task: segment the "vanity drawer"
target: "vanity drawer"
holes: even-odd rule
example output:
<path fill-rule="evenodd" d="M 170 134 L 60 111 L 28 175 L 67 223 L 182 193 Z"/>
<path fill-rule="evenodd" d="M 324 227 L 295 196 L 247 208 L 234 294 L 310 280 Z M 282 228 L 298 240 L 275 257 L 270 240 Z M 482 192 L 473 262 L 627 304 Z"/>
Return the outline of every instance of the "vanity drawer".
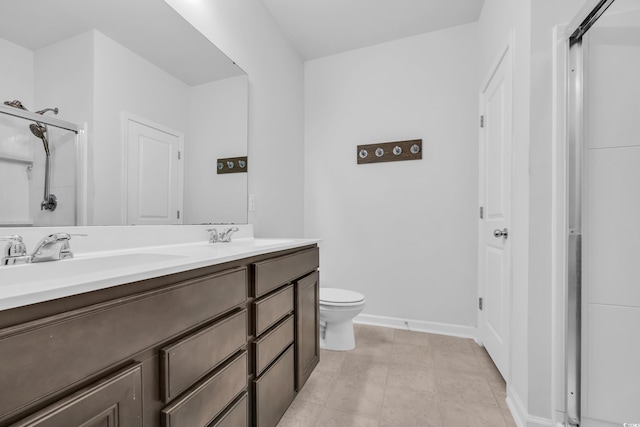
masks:
<path fill-rule="evenodd" d="M 208 427 L 236 427 L 247 426 L 249 425 L 248 408 L 248 398 L 246 392 L 236 403 L 229 407 L 224 415 L 216 422 L 209 425 Z"/>
<path fill-rule="evenodd" d="M 262 336 L 254 341 L 254 349 L 256 364 L 256 375 L 260 375 L 262 372 L 274 359 L 278 355 L 294 340 L 294 317 L 291 315 L 272 330 Z"/>
<path fill-rule="evenodd" d="M 0 392 L 0 421 L 46 397 L 157 344 L 164 342 L 246 301 L 247 295 L 247 268 L 236 268 L 186 281 L 169 286 L 93 305 L 0 330 L 0 377 L 2 381 Z"/>
<path fill-rule="evenodd" d="M 160 350 L 160 361 L 162 382 L 161 386 L 163 403 L 167 403 L 246 344 L 247 340 L 247 310 L 242 310 L 194 333 Z"/>
<path fill-rule="evenodd" d="M 255 336 L 257 337 L 281 319 L 293 311 L 294 299 L 294 290 L 292 284 L 273 294 L 254 302 L 255 326 Z"/>
<path fill-rule="evenodd" d="M 255 400 L 256 416 L 255 423 L 256 427 L 275 427 L 280 419 L 286 411 L 294 398 L 294 350 L 292 344 L 286 352 L 281 355 L 278 359 L 264 374 L 254 381 L 255 385 Z"/>
<path fill-rule="evenodd" d="M 319 264 L 319 248 L 314 248 L 292 254 L 270 259 L 253 264 L 254 282 L 254 296 L 259 297 L 281 286 L 318 268 Z"/>
<path fill-rule="evenodd" d="M 248 371 L 246 350 L 232 362 L 220 370 L 210 375 L 161 412 L 162 427 L 205 427 L 224 410 L 227 405 L 246 388 Z"/>

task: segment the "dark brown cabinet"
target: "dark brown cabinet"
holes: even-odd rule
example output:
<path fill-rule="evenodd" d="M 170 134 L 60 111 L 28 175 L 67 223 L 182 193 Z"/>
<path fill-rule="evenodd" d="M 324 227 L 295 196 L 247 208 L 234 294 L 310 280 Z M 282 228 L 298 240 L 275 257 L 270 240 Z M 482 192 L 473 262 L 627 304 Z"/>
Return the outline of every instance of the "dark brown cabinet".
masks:
<path fill-rule="evenodd" d="M 112 426 L 141 427 L 274 427 L 278 422 L 318 362 L 318 248 L 314 246 L 292 249 L 164 276 L 0 312 L 0 427 Z"/>
<path fill-rule="evenodd" d="M 307 380 L 319 362 L 320 358 L 319 319 L 319 275 L 317 271 L 314 272 L 300 279 L 295 282 L 295 300 L 296 338 L 295 353 L 296 351 L 296 390 L 300 391 Z"/>
<path fill-rule="evenodd" d="M 51 405 L 27 418 L 13 425 L 13 427 L 48 427 L 71 426 L 95 427 L 102 426 L 112 427 L 121 426 L 142 426 L 142 403 L 139 397 L 141 393 L 141 365 L 136 363 Z"/>

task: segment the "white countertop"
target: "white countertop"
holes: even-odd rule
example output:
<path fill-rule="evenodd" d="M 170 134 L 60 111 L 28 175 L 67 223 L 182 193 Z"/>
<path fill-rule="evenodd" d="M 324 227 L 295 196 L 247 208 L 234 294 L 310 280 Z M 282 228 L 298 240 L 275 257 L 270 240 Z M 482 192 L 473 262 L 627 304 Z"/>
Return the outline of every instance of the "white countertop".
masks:
<path fill-rule="evenodd" d="M 49 262 L 7 266 L 0 266 L 0 310 L 4 310 L 106 288 L 137 281 L 214 265 L 277 251 L 301 247 L 318 243 L 318 239 L 276 239 L 238 238 L 229 243 L 220 243 L 210 244 L 206 241 L 152 246 L 143 246 L 121 250 L 76 253 L 72 259 Z"/>

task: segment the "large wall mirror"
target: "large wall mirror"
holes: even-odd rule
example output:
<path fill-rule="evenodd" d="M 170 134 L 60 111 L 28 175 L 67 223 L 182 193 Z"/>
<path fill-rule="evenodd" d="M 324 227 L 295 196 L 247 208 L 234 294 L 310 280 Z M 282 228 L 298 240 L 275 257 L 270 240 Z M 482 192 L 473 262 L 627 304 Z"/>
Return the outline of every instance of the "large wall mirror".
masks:
<path fill-rule="evenodd" d="M 0 4 L 0 178 L 0 226 L 247 223 L 247 165 L 236 173 L 218 173 L 218 160 L 247 156 L 248 78 L 242 70 L 162 0 L 3 0 Z M 33 120 L 33 112 L 46 121 L 62 121 L 75 124 L 81 129 L 77 133 Z M 57 206 L 53 209 L 44 202 L 50 193 L 55 195 Z M 24 118 L 9 113 L 19 110 Z"/>

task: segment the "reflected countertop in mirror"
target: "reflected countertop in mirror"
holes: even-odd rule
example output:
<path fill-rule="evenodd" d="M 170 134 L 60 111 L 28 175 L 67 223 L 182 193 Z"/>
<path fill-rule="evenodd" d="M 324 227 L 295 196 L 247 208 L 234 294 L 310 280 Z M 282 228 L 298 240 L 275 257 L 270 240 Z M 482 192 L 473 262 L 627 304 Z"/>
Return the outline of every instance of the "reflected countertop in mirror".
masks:
<path fill-rule="evenodd" d="M 0 6 L 0 52 L 11 67 L 0 69 L 0 102 L 18 100 L 31 111 L 57 107 L 59 112 L 56 118 L 76 124 L 83 130 L 75 141 L 62 131 L 51 131 L 51 193 L 59 192 L 59 210 L 40 213 L 41 184 L 44 151 L 39 141 L 29 131 L 29 121 L 0 114 L 0 166 L 24 157 L 26 164 L 17 168 L 22 184 L 4 191 L 0 196 L 15 203 L 28 203 L 28 216 L 34 225 L 70 225 L 68 211 L 77 211 L 73 223 L 92 225 L 236 223 L 247 223 L 247 173 L 217 174 L 217 158 L 247 156 L 248 80 L 246 74 L 205 37 L 162 0 L 4 0 Z M 0 226 L 11 225 L 12 208 L 0 206 Z"/>

